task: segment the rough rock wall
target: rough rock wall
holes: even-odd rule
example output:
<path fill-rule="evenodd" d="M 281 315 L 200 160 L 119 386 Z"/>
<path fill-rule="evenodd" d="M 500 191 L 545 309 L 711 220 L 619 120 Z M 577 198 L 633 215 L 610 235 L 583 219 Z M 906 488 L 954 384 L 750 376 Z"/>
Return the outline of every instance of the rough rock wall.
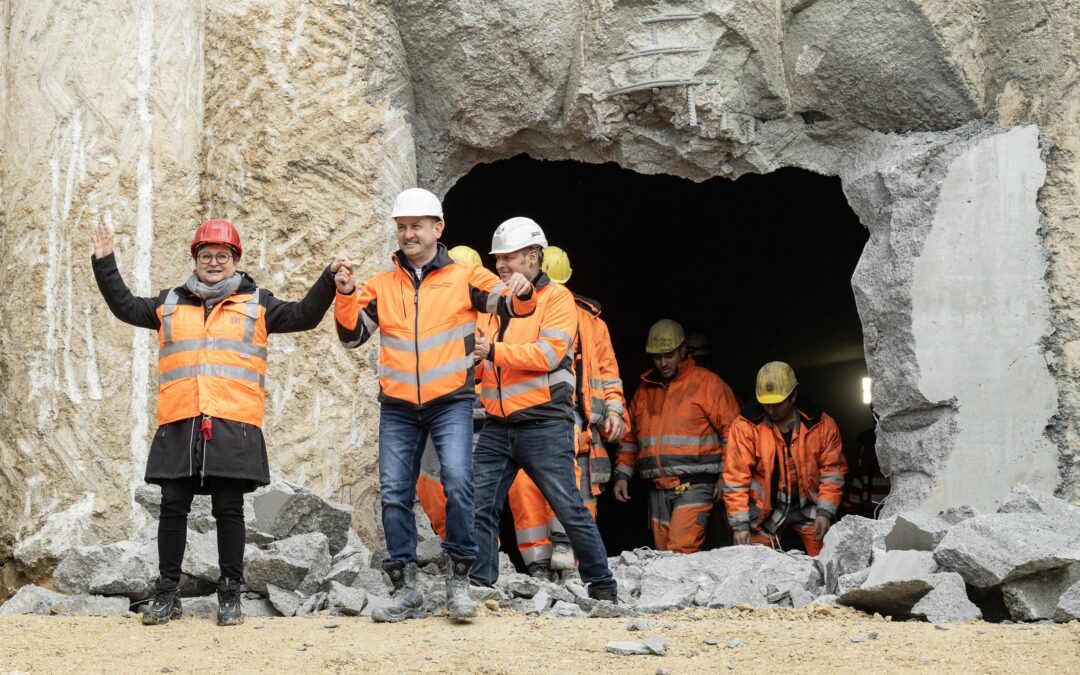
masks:
<path fill-rule="evenodd" d="M 44 570 L 57 551 L 78 542 L 117 538 L 135 526 L 129 492 L 139 480 L 153 420 L 153 335 L 121 325 L 107 313 L 91 281 L 86 240 L 101 219 L 115 227 L 122 273 L 141 294 L 174 284 L 189 272 L 182 251 L 195 223 L 209 214 L 238 220 L 247 244 L 244 267 L 275 294 L 296 299 L 337 251 L 362 259 L 361 276 L 372 274 L 392 247 L 384 208 L 398 188 L 416 183 L 444 192 L 476 163 L 527 152 L 538 158 L 614 161 L 633 170 L 702 179 L 795 166 L 841 177 L 849 199 L 872 236 L 854 280 L 882 422 L 882 451 L 897 484 L 896 508 L 927 503 L 971 460 L 980 421 L 1018 415 L 1008 399 L 972 402 L 969 380 L 952 389 L 926 379 L 950 333 L 937 334 L 920 323 L 953 308 L 919 309 L 935 265 L 919 256 L 945 223 L 964 228 L 970 220 L 951 218 L 966 192 L 953 164 L 967 153 L 989 157 L 988 168 L 969 177 L 981 186 L 1023 184 L 1018 204 L 1023 265 L 1013 300 L 1018 316 L 1035 316 L 1026 334 L 1008 320 L 997 326 L 1023 365 L 984 373 L 998 391 L 1013 378 L 1041 393 L 1020 424 L 1002 427 L 1003 482 L 1029 468 L 1008 449 L 1021 447 L 1039 468 L 1060 451 L 1059 490 L 1080 499 L 1073 446 L 1080 431 L 1080 316 L 1072 303 L 1077 261 L 1077 122 L 1075 13 L 1067 0 L 1029 3 L 1012 0 L 755 1 L 591 0 L 497 3 L 474 0 L 205 0 L 199 3 L 8 0 L 4 2 L 1 242 L 7 260 L 0 326 L 0 415 L 9 429 L 0 441 L 0 558 L 15 552 L 24 571 Z M 356 526 L 375 531 L 375 343 L 348 354 L 337 346 L 328 322 L 315 334 L 272 338 L 266 430 L 274 469 L 356 509 Z M 1042 160 L 1047 175 L 1038 197 L 1044 246 L 1052 253 L 1049 281 L 1052 323 L 1044 322 L 1047 291 L 1035 277 L 1046 252 L 1032 234 L 1031 205 Z M 1060 405 L 1048 447 L 1039 428 L 1051 403 L 1039 359 L 1051 349 Z M 1014 216 L 1002 211 L 987 231 L 1007 232 Z M 1035 129 L 994 129 L 1038 123 L 1041 161 L 1033 160 Z M 988 150 L 1000 144 L 1024 156 L 1022 163 Z"/>

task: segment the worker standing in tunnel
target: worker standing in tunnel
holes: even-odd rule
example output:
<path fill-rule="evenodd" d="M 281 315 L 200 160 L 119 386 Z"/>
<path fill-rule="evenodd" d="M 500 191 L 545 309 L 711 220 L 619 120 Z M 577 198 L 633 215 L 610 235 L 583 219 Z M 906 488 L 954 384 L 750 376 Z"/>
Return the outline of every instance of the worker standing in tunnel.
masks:
<path fill-rule="evenodd" d="M 624 431 L 626 410 L 622 384 L 607 324 L 600 317 L 600 303 L 573 292 L 579 328 L 573 347 L 575 370 L 577 380 L 574 412 L 578 487 L 587 508 L 595 521 L 597 497 L 611 478 L 611 462 L 603 442 L 617 441 Z M 532 575 L 547 577 L 549 571 L 564 571 L 574 568 L 573 551 L 564 529 L 536 486 L 527 476 L 520 474 L 512 485 L 509 496 L 520 551 Z M 551 281 L 565 286 L 573 273 L 568 254 L 558 246 L 549 246 L 544 252 L 542 269 Z"/>
<path fill-rule="evenodd" d="M 503 279 L 519 273 L 535 284 L 537 311 L 527 318 L 490 317 L 478 335 L 475 356 L 483 365 L 481 397 L 488 415 L 474 454 L 476 489 L 476 534 L 480 552 L 471 576 L 475 584 L 489 587 L 498 579 L 498 527 L 503 504 L 518 469 L 524 469 L 540 490 L 564 528 L 580 561 L 579 571 L 591 597 L 615 601 L 617 585 L 608 566 L 605 546 L 575 484 L 574 423 L 573 408 L 575 384 L 572 348 L 578 327 L 573 295 L 564 287 L 553 283 L 541 269 L 547 241 L 540 226 L 530 218 L 516 217 L 503 222 L 494 233 L 491 253 L 496 256 L 496 269 Z"/>
<path fill-rule="evenodd" d="M 754 400 L 746 404 L 732 427 L 723 477 L 725 501 L 735 544 L 755 543 L 779 548 L 782 532 L 789 526 L 799 535 L 809 555 L 815 556 L 821 551 L 822 541 L 838 511 L 847 469 L 836 422 L 807 398 L 799 396 L 797 379 L 791 366 L 783 362 L 769 362 L 757 374 Z"/>
<path fill-rule="evenodd" d="M 416 490 L 417 498 L 437 535 L 442 539 L 446 540 L 446 509 L 447 499 L 441 481 L 441 468 L 432 437 L 428 435 L 421 459 L 419 476 L 417 480 Z M 459 265 L 481 265 L 481 259 L 478 251 L 468 246 L 461 245 L 451 248 L 447 253 Z M 485 417 L 483 406 L 479 399 L 479 380 L 475 387 L 477 395 L 473 403 L 473 438 L 474 444 Z"/>
<path fill-rule="evenodd" d="M 135 297 L 121 278 L 113 251 L 113 233 L 100 223 L 92 236 L 94 251 L 92 265 L 97 284 L 110 310 L 121 322 L 158 331 L 158 425 L 147 459 L 145 481 L 162 486 L 157 538 L 159 576 L 155 583 L 155 593 L 143 611 L 143 624 L 163 624 L 182 615 L 179 587 L 187 536 L 187 520 L 195 493 L 211 495 L 217 534 L 219 567 L 217 624 L 232 625 L 243 623 L 240 591 L 243 580 L 245 542 L 244 494 L 270 482 L 266 448 L 262 431 L 269 334 L 314 330 L 334 299 L 334 273 L 352 266 L 346 258 L 337 258 L 323 271 L 301 302 L 287 302 L 276 298 L 238 268 L 243 250 L 238 230 L 226 220 L 213 219 L 199 225 L 189 248 L 195 269 L 187 281 L 152 298 Z"/>
<path fill-rule="evenodd" d="M 381 332 L 379 380 L 380 384 L 379 471 L 383 526 L 389 555 L 382 564 L 394 587 L 394 603 L 372 611 L 373 621 L 392 622 L 423 616 L 423 598 L 417 582 L 416 526 L 413 509 L 422 452 L 428 436 L 432 437 L 439 459 L 441 480 L 447 498 L 445 551 L 450 561 L 446 584 L 446 606 L 451 620 L 464 620 L 477 615 L 468 591 L 468 575 L 475 561 L 472 447 L 475 331 L 478 312 L 491 313 L 503 320 L 530 315 L 536 308 L 533 285 L 520 274 L 510 274 L 503 281 L 479 265 L 458 265 L 439 242 L 445 226 L 441 202 L 429 190 L 410 188 L 397 195 L 391 216 L 396 224 L 399 249 L 392 257 L 391 267 L 373 277 L 358 292 L 352 270 L 344 267 L 336 276 L 335 316 L 339 338 L 350 349 L 363 344 L 377 330 Z"/>
<path fill-rule="evenodd" d="M 652 481 L 649 496 L 650 519 L 656 549 L 684 553 L 697 552 L 704 544 L 709 516 L 715 502 L 722 494 L 720 479 L 729 429 L 739 411 L 732 390 L 719 376 L 697 365 L 688 352 L 684 330 L 676 321 L 664 319 L 650 327 L 646 346 L 655 366 L 646 371 L 630 405 L 630 429 L 623 435 L 616 461 L 614 495 L 621 502 L 629 501 L 628 480 L 636 474 Z"/>

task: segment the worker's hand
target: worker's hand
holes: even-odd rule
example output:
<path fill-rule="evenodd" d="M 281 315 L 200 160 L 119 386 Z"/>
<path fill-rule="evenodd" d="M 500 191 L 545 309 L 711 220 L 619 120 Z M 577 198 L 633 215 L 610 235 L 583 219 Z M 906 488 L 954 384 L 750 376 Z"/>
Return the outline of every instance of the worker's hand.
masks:
<path fill-rule="evenodd" d="M 714 487 L 713 496 L 714 501 L 720 502 L 723 498 L 723 481 L 721 477 L 717 482 Z"/>
<path fill-rule="evenodd" d="M 828 516 L 818 515 L 815 519 L 813 533 L 814 540 L 820 541 L 822 540 L 831 526 L 831 520 Z"/>
<path fill-rule="evenodd" d="M 339 270 L 343 267 L 347 267 L 351 273 L 354 271 L 353 264 L 347 257 L 339 256 L 334 259 L 330 266 L 330 271 L 336 275 Z"/>
<path fill-rule="evenodd" d="M 478 363 L 486 359 L 490 351 L 490 343 L 482 328 L 477 328 L 477 335 L 474 348 L 473 357 L 474 363 Z"/>
<path fill-rule="evenodd" d="M 624 432 L 624 426 L 620 415 L 613 414 L 608 414 L 601 424 L 600 432 L 601 438 L 605 441 L 610 442 L 620 439 Z"/>
<path fill-rule="evenodd" d="M 622 502 L 626 502 L 630 500 L 628 489 L 628 480 L 625 478 L 617 478 L 614 484 L 613 492 L 617 501 Z"/>
<path fill-rule="evenodd" d="M 355 279 L 351 264 L 340 264 L 335 274 L 334 279 L 338 292 L 347 295 L 352 293 L 355 289 Z M 339 262 L 335 259 L 335 263 Z"/>
<path fill-rule="evenodd" d="M 749 530 L 739 530 L 733 532 L 733 540 L 735 545 L 748 545 L 751 543 L 750 534 Z"/>
<path fill-rule="evenodd" d="M 506 284 L 512 295 L 520 297 L 528 294 L 533 288 L 532 284 L 520 273 L 515 272 L 507 279 Z"/>
<path fill-rule="evenodd" d="M 101 259 L 113 253 L 113 233 L 104 222 L 99 222 L 92 235 L 92 242 L 94 249 L 94 254 L 96 259 Z"/>

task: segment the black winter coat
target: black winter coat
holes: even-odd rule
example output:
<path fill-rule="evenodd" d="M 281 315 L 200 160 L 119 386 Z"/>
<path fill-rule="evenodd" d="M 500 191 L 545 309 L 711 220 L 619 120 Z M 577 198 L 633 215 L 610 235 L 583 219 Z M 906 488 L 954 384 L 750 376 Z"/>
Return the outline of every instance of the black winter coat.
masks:
<path fill-rule="evenodd" d="M 222 418 L 214 418 L 212 439 L 204 443 L 198 429 L 200 418 L 191 418 L 160 426 L 155 432 L 146 467 L 145 480 L 149 483 L 192 477 L 236 479 L 247 482 L 247 492 L 269 483 L 268 461 L 262 430 L 256 426 Z M 260 303 L 266 308 L 265 319 L 268 333 L 300 332 L 315 329 L 335 298 L 334 276 L 327 266 L 302 301 L 296 302 L 283 301 L 264 290 L 260 295 Z M 121 277 L 114 256 L 110 255 L 100 259 L 92 258 L 92 265 L 98 286 L 110 310 L 120 320 L 137 327 L 158 331 L 160 324 L 156 310 L 165 300 L 169 289 L 161 291 L 155 299 L 133 296 Z M 182 286 L 176 289 L 181 304 L 202 306 L 203 302 Z M 243 277 L 237 293 L 251 293 L 258 287 L 247 273 L 237 271 Z M 210 493 L 212 481 L 198 492 Z M 204 309 L 204 319 L 210 313 Z"/>

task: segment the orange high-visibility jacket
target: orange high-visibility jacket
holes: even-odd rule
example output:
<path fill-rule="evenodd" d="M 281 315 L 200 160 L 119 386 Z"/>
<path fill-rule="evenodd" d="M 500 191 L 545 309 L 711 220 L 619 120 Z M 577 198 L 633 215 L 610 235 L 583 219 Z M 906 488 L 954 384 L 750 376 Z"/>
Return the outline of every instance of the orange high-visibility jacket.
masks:
<path fill-rule="evenodd" d="M 436 257 L 424 272 L 422 281 L 417 283 L 415 274 L 401 265 L 405 257 L 400 251 L 393 256 L 393 265 L 367 282 L 360 291 L 345 295 L 338 293 L 335 302 L 335 317 L 339 337 L 346 347 L 353 348 L 363 344 L 377 329 L 382 334 L 379 355 L 380 401 L 417 408 L 445 401 L 475 398 L 473 353 L 477 312 L 489 313 L 506 319 L 530 315 L 536 307 L 535 292 L 526 299 L 513 297 L 498 277 L 480 265 L 454 262 L 440 243 Z"/>
<path fill-rule="evenodd" d="M 489 416 L 510 423 L 539 419 L 560 419 L 573 420 L 573 402 L 576 383 L 574 374 L 572 345 L 577 332 L 577 318 L 573 296 L 565 287 L 552 283 L 543 272 L 534 283 L 535 289 L 536 311 L 531 316 L 520 318 L 486 317 L 486 334 L 491 341 L 491 349 L 482 372 L 481 399 Z"/>
<path fill-rule="evenodd" d="M 653 368 L 645 373 L 630 405 L 630 428 L 624 433 L 616 460 L 616 473 L 629 479 L 636 471 L 644 478 L 653 479 L 657 488 L 668 489 L 682 482 L 710 479 L 714 480 L 721 474 L 729 427 L 738 414 L 738 406 L 732 390 L 719 376 L 695 364 L 692 357 L 687 357 L 679 366 L 675 377 L 665 385 Z"/>
<path fill-rule="evenodd" d="M 585 438 L 579 447 L 579 453 L 588 453 L 590 457 L 590 482 L 596 484 L 605 484 L 610 480 L 612 468 L 610 459 L 599 435 L 598 427 L 610 413 L 626 418 L 626 409 L 622 381 L 607 325 L 600 317 L 600 305 L 595 301 L 574 293 L 577 312 L 579 331 L 575 346 L 575 366 L 578 384 L 577 404 L 586 423 Z"/>
<path fill-rule="evenodd" d="M 777 453 L 784 454 L 785 442 L 780 432 L 765 413 L 764 408 L 753 399 L 745 405 L 741 414 L 732 426 L 723 476 L 724 484 L 724 499 L 731 527 L 738 530 L 759 529 L 772 510 L 774 471 L 779 464 L 781 475 L 775 476 L 778 490 L 787 490 L 789 480 L 796 479 L 800 494 L 816 505 L 816 513 L 834 518 L 839 507 L 847 469 L 837 425 L 833 419 L 809 401 L 799 397 L 796 425 L 792 431 L 791 454 L 797 476 L 789 476 L 786 461 L 777 461 Z"/>
<path fill-rule="evenodd" d="M 260 290 L 250 293 L 233 295 L 217 304 L 205 319 L 203 305 L 180 304 L 180 297 L 175 290 L 169 291 L 164 302 L 156 310 L 160 321 L 158 371 L 159 388 L 158 403 L 158 425 L 204 415 L 237 421 L 261 427 L 264 411 L 267 346 L 266 308 L 260 304 Z"/>

